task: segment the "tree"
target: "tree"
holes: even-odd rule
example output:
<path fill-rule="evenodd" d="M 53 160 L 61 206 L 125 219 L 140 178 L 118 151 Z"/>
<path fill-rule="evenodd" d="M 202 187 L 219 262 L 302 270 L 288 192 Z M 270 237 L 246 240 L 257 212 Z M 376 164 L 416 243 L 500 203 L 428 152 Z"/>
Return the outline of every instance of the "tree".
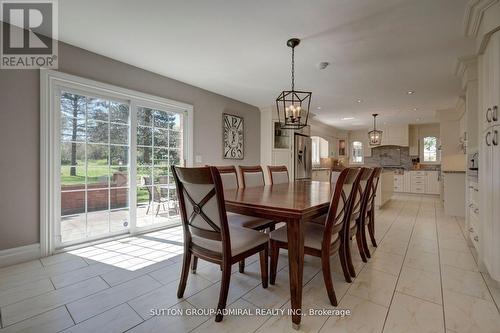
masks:
<path fill-rule="evenodd" d="M 61 99 L 61 108 L 64 115 L 68 117 L 67 119 L 71 124 L 70 128 L 71 130 L 71 135 L 69 138 L 71 141 L 70 173 L 70 176 L 76 176 L 76 169 L 77 147 L 78 133 L 84 129 L 84 125 L 77 120 L 85 115 L 85 97 L 74 94 L 67 93 L 63 93 Z"/>

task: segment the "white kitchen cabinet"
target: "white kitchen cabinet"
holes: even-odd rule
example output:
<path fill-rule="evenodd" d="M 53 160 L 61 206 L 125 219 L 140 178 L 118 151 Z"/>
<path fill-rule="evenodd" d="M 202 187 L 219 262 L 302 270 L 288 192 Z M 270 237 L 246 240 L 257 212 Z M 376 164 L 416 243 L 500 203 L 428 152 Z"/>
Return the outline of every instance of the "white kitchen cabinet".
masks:
<path fill-rule="evenodd" d="M 394 192 L 405 192 L 404 183 L 404 175 L 400 174 L 395 174 L 394 177 Z"/>
<path fill-rule="evenodd" d="M 382 138 L 382 145 L 390 145 L 405 146 L 409 146 L 409 125 L 396 125 L 383 127 L 380 129 L 383 131 Z"/>
<path fill-rule="evenodd" d="M 477 236 L 480 261 L 486 268 L 493 279 L 500 281 L 500 120 L 500 116 L 498 108 L 500 104 L 500 32 L 496 32 L 491 36 L 483 55 L 479 57 L 480 69 L 479 87 L 480 93 L 480 122 L 482 130 L 479 140 L 480 151 L 479 190 L 479 219 L 471 222 L 479 223 L 477 227 L 480 231 Z"/>
<path fill-rule="evenodd" d="M 417 126 L 410 126 L 409 131 L 409 155 L 412 156 L 418 156 L 419 154 L 419 131 Z"/>
<path fill-rule="evenodd" d="M 440 189 L 439 172 L 437 171 L 426 171 L 426 184 L 425 189 L 426 187 L 425 193 L 428 194 L 440 194 Z"/>
<path fill-rule="evenodd" d="M 404 172 L 404 192 L 411 192 L 411 176 L 410 172 Z"/>
<path fill-rule="evenodd" d="M 411 179 L 411 188 L 410 193 L 425 194 L 426 192 L 426 172 L 424 171 L 410 171 Z"/>

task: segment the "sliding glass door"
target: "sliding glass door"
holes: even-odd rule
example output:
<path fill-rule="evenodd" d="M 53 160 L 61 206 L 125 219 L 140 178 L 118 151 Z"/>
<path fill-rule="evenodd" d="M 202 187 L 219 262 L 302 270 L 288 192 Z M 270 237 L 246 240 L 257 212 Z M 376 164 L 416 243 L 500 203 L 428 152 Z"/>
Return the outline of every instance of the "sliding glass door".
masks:
<path fill-rule="evenodd" d="M 99 96 L 79 90 L 61 89 L 58 96 L 59 116 L 59 150 L 60 216 L 56 241 L 58 247 L 150 228 L 155 228 L 179 223 L 179 209 L 174 182 L 170 170 L 171 165 L 184 165 L 184 140 L 185 112 L 160 105 L 153 107 L 146 107 L 135 101 L 111 97 Z M 131 138 L 136 138 L 134 145 Z M 133 203 L 134 209 L 129 208 Z"/>
<path fill-rule="evenodd" d="M 137 154 L 136 181 L 137 187 L 136 196 L 137 200 L 136 221 L 137 228 L 152 226 L 156 227 L 178 222 L 180 213 L 174 181 L 170 169 L 172 165 L 184 165 L 183 148 L 183 119 L 181 114 L 147 107 L 137 107 L 137 124 L 136 128 L 137 138 Z"/>

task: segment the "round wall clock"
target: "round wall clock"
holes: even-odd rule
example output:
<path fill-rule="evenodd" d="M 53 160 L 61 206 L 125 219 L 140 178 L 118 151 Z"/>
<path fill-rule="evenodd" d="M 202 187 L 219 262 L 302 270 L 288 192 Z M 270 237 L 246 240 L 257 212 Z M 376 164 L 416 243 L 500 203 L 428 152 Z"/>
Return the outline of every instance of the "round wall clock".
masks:
<path fill-rule="evenodd" d="M 223 113 L 223 159 L 244 159 L 244 127 L 243 118 L 238 116 Z"/>

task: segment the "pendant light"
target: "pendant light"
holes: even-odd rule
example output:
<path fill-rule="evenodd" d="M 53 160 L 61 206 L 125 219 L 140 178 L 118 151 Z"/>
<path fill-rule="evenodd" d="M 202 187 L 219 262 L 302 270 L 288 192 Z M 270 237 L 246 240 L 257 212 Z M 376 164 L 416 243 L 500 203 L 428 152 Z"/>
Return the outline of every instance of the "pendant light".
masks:
<path fill-rule="evenodd" d="M 300 129 L 307 126 L 312 92 L 296 91 L 294 83 L 295 78 L 294 73 L 294 48 L 299 45 L 301 39 L 295 38 L 287 40 L 287 46 L 292 49 L 291 74 L 291 90 L 283 90 L 276 100 L 277 109 L 279 122 L 282 129 Z"/>
<path fill-rule="evenodd" d="M 373 118 L 374 118 L 373 123 L 373 130 L 368 132 L 368 134 L 369 142 L 370 146 L 377 146 L 381 145 L 383 131 L 379 130 L 376 129 L 376 117 L 379 115 L 377 114 L 372 114 Z"/>

